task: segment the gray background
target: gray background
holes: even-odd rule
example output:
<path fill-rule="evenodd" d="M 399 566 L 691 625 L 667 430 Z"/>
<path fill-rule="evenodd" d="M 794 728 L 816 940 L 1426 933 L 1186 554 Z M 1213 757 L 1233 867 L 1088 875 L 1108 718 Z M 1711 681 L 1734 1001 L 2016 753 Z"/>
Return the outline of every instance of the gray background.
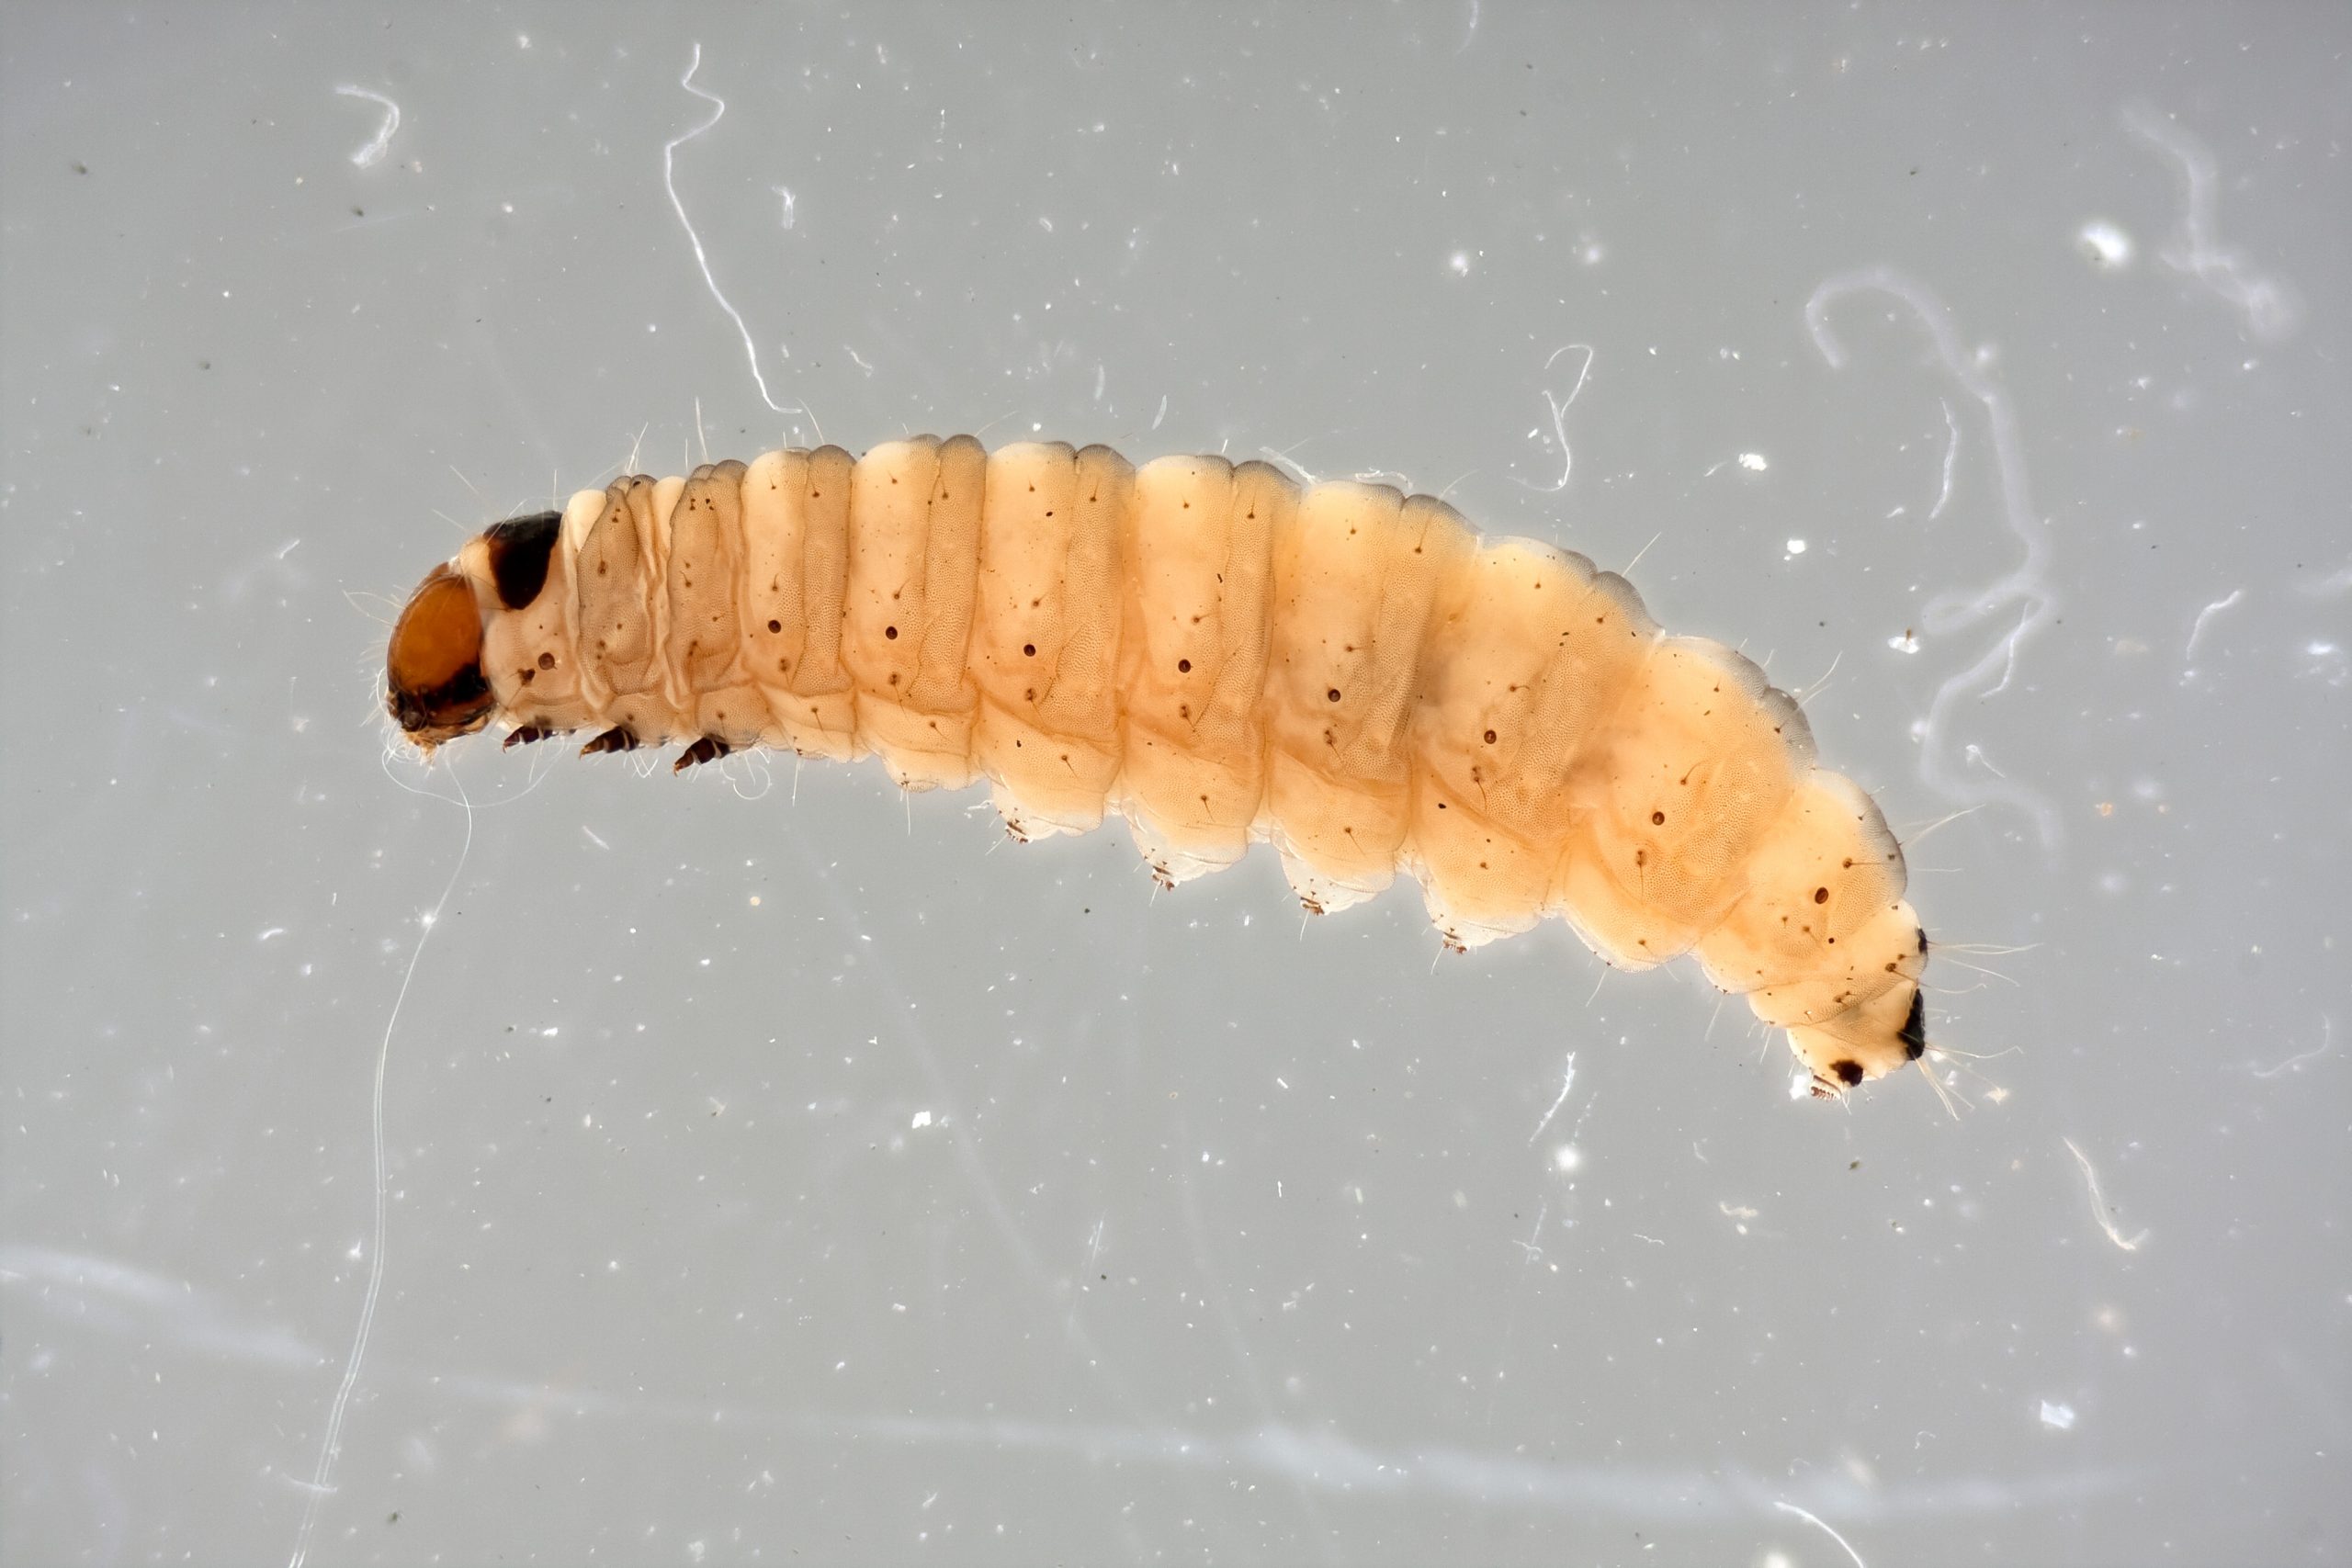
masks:
<path fill-rule="evenodd" d="M 2349 1554 L 2346 855 L 2351 22 L 2324 6 L 1523 10 L 1489 2 L 1369 11 L 8 8 L 1 36 L 5 851 L 0 1551 L 9 1562 L 283 1561 L 316 1503 L 311 1561 L 1493 1561 L 1793 1563 L 1870 1563 L 2337 1562 Z M 1557 539 L 1631 574 L 1668 626 L 1738 642 L 1808 701 L 1824 754 L 1877 793 L 1915 845 L 1913 895 L 1946 952 L 1930 973 L 1955 1120 L 1915 1074 L 1830 1108 L 1788 1099 L 1791 1058 L 1686 972 L 1607 979 L 1562 927 L 1443 963 L 1412 894 L 1303 926 L 1272 859 L 1156 898 L 1121 830 L 1015 850 L 974 795 L 901 800 L 874 768 L 737 763 L 681 784 L 657 765 L 458 748 L 431 770 L 391 752 L 372 687 L 397 600 L 472 529 L 611 472 L 697 458 L 711 452 L 969 428 L 1165 451 L 1279 449 L 1316 474 L 1398 471 L 1494 531 Z M 383 1082 L 388 1228 L 379 1304 L 326 1493 L 311 1490 L 372 1261 L 370 1083 L 413 956 Z"/>

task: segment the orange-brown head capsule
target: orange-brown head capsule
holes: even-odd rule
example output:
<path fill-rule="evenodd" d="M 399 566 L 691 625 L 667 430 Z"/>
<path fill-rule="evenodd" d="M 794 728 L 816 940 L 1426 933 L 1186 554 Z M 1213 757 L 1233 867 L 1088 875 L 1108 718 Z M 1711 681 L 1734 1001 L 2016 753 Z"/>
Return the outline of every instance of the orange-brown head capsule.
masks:
<path fill-rule="evenodd" d="M 395 624 L 388 649 L 388 709 L 409 739 L 428 750 L 444 742 L 482 729 L 498 705 L 481 669 L 482 616 L 470 581 L 446 563 L 428 575 L 414 592 Z"/>

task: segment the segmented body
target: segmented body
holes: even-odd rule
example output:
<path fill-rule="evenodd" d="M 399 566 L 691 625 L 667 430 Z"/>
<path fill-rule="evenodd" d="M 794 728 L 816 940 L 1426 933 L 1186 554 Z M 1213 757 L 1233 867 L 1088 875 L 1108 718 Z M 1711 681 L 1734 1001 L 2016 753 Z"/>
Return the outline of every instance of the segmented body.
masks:
<path fill-rule="evenodd" d="M 395 632 L 390 659 L 392 713 L 427 748 L 503 719 L 520 739 L 589 729 L 589 750 L 684 742 L 683 765 L 755 744 L 842 759 L 875 753 L 906 788 L 960 787 L 985 776 L 1012 832 L 1023 839 L 1091 829 L 1112 807 L 1124 813 L 1155 876 L 1170 886 L 1236 862 L 1254 840 L 1271 840 L 1307 909 L 1339 910 L 1412 874 L 1446 942 L 1466 949 L 1561 914 L 1610 963 L 1638 969 L 1689 953 L 1791 1039 L 1825 1095 L 1893 1069 L 1925 1047 L 1917 985 L 1927 941 L 1905 900 L 1903 854 L 1871 799 L 1845 777 L 1817 767 L 1803 713 L 1748 660 L 1715 641 L 1662 634 L 1627 581 L 1573 553 L 1522 539 L 1480 540 L 1443 502 L 1351 481 L 1300 488 L 1268 464 L 1169 457 L 1136 469 L 1109 447 L 1022 444 L 989 452 L 962 436 L 895 441 L 857 458 L 837 447 L 785 451 L 575 494 L 564 510 L 495 525 L 421 585 Z"/>

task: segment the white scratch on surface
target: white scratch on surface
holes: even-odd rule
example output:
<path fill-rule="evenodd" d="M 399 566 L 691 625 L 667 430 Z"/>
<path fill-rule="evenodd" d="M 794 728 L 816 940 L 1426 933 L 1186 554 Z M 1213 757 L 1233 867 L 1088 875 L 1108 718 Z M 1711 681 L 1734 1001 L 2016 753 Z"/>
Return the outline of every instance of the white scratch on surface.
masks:
<path fill-rule="evenodd" d="M 2095 1219 L 2108 1236 L 2120 1249 L 2129 1252 L 2137 1250 L 2149 1234 L 2145 1229 L 2132 1237 L 2126 1238 L 2109 1214 L 2109 1206 L 2103 1197 L 2096 1171 L 2087 1156 L 2071 1139 L 2063 1139 L 2064 1144 L 2082 1169 L 2094 1208 Z"/>
<path fill-rule="evenodd" d="M 1532 1263 L 1543 1258 L 1543 1250 L 1539 1243 L 1544 1224 L 1548 1213 L 1548 1198 L 1544 1198 L 1540 1204 L 1538 1217 L 1532 1227 L 1528 1241 L 1514 1243 L 1524 1251 L 1526 1262 Z"/>
<path fill-rule="evenodd" d="M 1818 1517 L 1802 1506 L 1783 1500 L 1776 1500 L 1774 1506 L 1778 1509 L 1799 1517 L 1813 1525 L 1829 1536 L 1847 1554 L 1857 1568 L 1867 1568 L 1867 1564 L 1855 1549 L 1833 1528 Z"/>
<path fill-rule="evenodd" d="M 2316 582 L 2298 585 L 2297 592 L 2306 596 L 2318 598 L 2332 597 L 2352 591 L 2352 563 Z"/>
<path fill-rule="evenodd" d="M 1311 488 L 1320 482 L 1317 477 L 1286 452 L 1261 445 L 1259 450 L 1261 457 L 1280 467 L 1295 471 L 1305 484 Z M 1292 451 L 1306 442 L 1295 443 Z"/>
<path fill-rule="evenodd" d="M 2275 1078 L 2326 1054 L 2332 1047 L 2332 1021 L 2326 1015 L 2323 1015 L 2323 1036 L 2320 1044 L 2290 1056 L 2268 1068 L 2249 1067 L 2252 1076 L 2263 1079 Z"/>
<path fill-rule="evenodd" d="M 756 347 L 742 316 L 726 298 L 716 281 L 702 242 L 685 210 L 674 183 L 674 153 L 679 147 L 703 135 L 718 124 L 727 109 L 724 100 L 694 84 L 693 78 L 700 62 L 700 45 L 695 42 L 689 65 L 680 80 L 682 88 L 714 106 L 710 118 L 663 145 L 663 183 L 674 210 L 688 237 L 695 260 L 710 294 L 737 327 L 752 377 L 763 401 L 774 412 L 792 412 L 772 398 L 757 362 Z"/>
<path fill-rule="evenodd" d="M 1576 1074 L 1574 1051 L 1567 1053 L 1564 1067 L 1564 1082 L 1555 1100 L 1540 1121 L 1527 1141 L 1531 1147 L 1556 1116 L 1572 1089 Z"/>
<path fill-rule="evenodd" d="M 1408 1450 L 1358 1447 L 1320 1426 L 1298 1427 L 1270 1420 L 1252 1429 L 1193 1428 L 1163 1422 L 1123 1424 L 866 1413 L 811 1405 L 725 1404 L 469 1373 L 435 1359 L 422 1365 L 379 1364 L 383 1381 L 484 1408 L 611 1421 L 640 1434 L 649 1423 L 706 1432 L 714 1425 L 798 1438 L 878 1443 L 911 1453 L 1024 1453 L 1059 1458 L 1090 1469 L 1103 1462 L 1225 1474 L 1238 1470 L 1339 1495 L 1461 1499 L 1558 1517 L 1710 1520 L 1761 1509 L 1760 1478 L 1711 1465 L 1670 1470 L 1602 1462 L 1566 1464 L 1518 1452 L 1414 1444 Z M 0 1243 L 0 1290 L 13 1312 L 38 1311 L 101 1336 L 146 1344 L 161 1334 L 220 1358 L 275 1367 L 317 1366 L 322 1348 L 236 1315 L 242 1303 L 194 1291 L 189 1281 L 100 1258 Z M 1798 1495 L 1853 1520 L 2014 1518 L 2020 1508 L 2068 1508 L 2146 1483 L 2145 1474 L 2107 1467 L 2012 1475 L 1954 1474 L 1865 1492 L 1827 1477 L 1799 1483 Z M 323 1496 L 315 1483 L 270 1468 L 264 1472 L 295 1489 Z M 765 1470 L 745 1490 L 775 1489 L 775 1475 Z"/>
<path fill-rule="evenodd" d="M 1556 493 L 1566 489 L 1572 472 L 1573 454 L 1565 429 L 1565 414 L 1582 390 L 1590 374 L 1596 355 L 1593 345 L 1577 343 L 1560 345 L 1545 361 L 1544 369 L 1548 372 L 1560 355 L 1580 349 L 1585 356 L 1575 382 L 1565 399 L 1555 397 L 1548 387 L 1540 389 L 1550 410 L 1554 436 L 1559 446 L 1563 463 L 1562 474 L 1556 483 L 1542 486 L 1532 485 L 1522 479 L 1519 481 L 1526 488 L 1547 493 Z"/>
<path fill-rule="evenodd" d="M 375 1054 L 370 1100 L 370 1134 L 372 1162 L 372 1224 L 362 1303 L 342 1375 L 329 1406 L 310 1492 L 305 1503 L 288 1568 L 302 1568 L 325 1498 L 333 1494 L 344 1424 L 362 1370 L 385 1280 L 389 1220 L 390 1179 L 386 1131 L 386 1085 L 393 1034 L 426 945 L 458 885 L 470 853 L 476 811 L 455 769 L 450 773 L 467 824 L 458 857 L 435 903 L 421 915 L 418 939 L 413 946 Z"/>
<path fill-rule="evenodd" d="M 2233 590 L 2225 597 L 2207 604 L 2195 618 L 2184 649 L 2184 677 L 2194 673 L 2194 662 L 2196 648 L 2211 618 L 2217 614 L 2233 607 L 2243 600 L 2245 592 L 2242 587 Z"/>
<path fill-rule="evenodd" d="M 1939 518 L 1949 504 L 1953 489 L 1956 460 L 1960 440 L 1960 433 L 1956 418 L 1949 400 L 1939 398 L 1939 402 L 1948 429 L 1948 441 L 1942 463 L 1939 494 L 1930 512 L 1928 520 L 1932 522 Z"/>
<path fill-rule="evenodd" d="M 390 141 L 401 124 L 401 111 L 396 102 L 383 94 L 347 83 L 334 89 L 338 95 L 364 99 L 380 106 L 385 112 L 375 138 L 348 155 L 356 167 L 368 168 L 381 161 L 387 152 Z"/>
<path fill-rule="evenodd" d="M 2179 234 L 2159 254 L 2167 265 L 2201 283 L 2241 315 L 2253 336 L 2276 342 L 2291 334 L 2299 323 L 2301 311 L 2292 287 L 2276 276 L 2257 271 L 2244 252 L 2222 245 L 2217 237 L 2217 166 L 2210 151 L 2194 136 L 2144 103 L 2125 107 L 2120 118 L 2132 134 L 2175 163 L 2184 188 Z"/>
<path fill-rule="evenodd" d="M 2061 602 L 2048 577 L 2046 521 L 2033 511 L 2018 421 L 2008 393 L 1987 371 L 1994 356 L 1989 349 L 1967 350 L 1949 308 L 1919 282 L 1890 267 L 1871 267 L 1833 276 L 1815 289 L 1804 313 L 1818 352 L 1833 370 L 1846 367 L 1849 353 L 1828 321 L 1831 307 L 1850 294 L 1882 293 L 1905 306 L 1928 337 L 1946 374 L 1983 407 L 1989 432 L 2004 523 L 2022 547 L 2023 557 L 2008 573 L 1982 588 L 1941 592 L 1923 607 L 1920 625 L 1933 636 L 1955 636 L 2017 607 L 2020 617 L 2016 627 L 1965 668 L 1944 680 L 1914 732 L 1921 743 L 1920 774 L 1933 788 L 1969 803 L 2002 801 L 2031 815 L 2044 847 L 2054 847 L 2062 837 L 2059 815 L 2044 796 L 2022 784 L 1987 785 L 1953 767 L 1947 738 L 1955 709 L 1964 699 L 1980 702 L 2007 689 L 2021 647 L 2054 618 Z"/>

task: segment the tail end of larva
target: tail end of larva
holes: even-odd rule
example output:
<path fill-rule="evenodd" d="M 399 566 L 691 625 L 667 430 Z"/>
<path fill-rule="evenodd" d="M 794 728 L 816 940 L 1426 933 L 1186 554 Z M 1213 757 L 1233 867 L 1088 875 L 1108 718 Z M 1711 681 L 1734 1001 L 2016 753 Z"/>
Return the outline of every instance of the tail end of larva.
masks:
<path fill-rule="evenodd" d="M 1906 978 L 1821 1023 L 1794 1025 L 1787 1031 L 1792 1049 L 1810 1073 L 1810 1091 L 1815 1098 L 1834 1099 L 1862 1083 L 1886 1076 L 1921 1058 L 1927 1047 L 1923 994 L 1916 979 Z"/>

